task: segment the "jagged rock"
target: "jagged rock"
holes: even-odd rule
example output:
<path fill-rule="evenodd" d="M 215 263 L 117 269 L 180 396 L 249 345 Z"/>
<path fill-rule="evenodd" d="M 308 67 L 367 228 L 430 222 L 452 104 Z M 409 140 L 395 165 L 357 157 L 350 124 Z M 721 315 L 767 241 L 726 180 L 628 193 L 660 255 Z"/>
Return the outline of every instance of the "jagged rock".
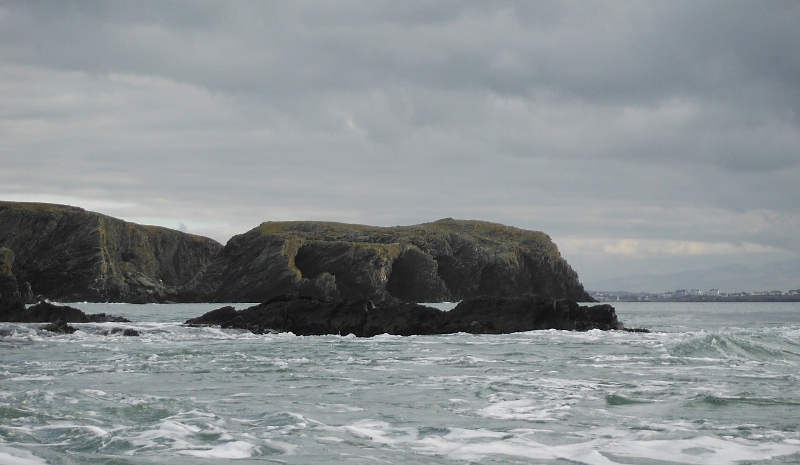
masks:
<path fill-rule="evenodd" d="M 71 334 L 77 331 L 77 328 L 73 327 L 69 325 L 64 320 L 58 320 L 43 327 L 43 329 L 52 332 L 66 334 Z"/>
<path fill-rule="evenodd" d="M 561 256 L 556 246 L 546 234 L 487 222 L 446 219 L 415 226 L 385 228 L 320 222 L 267 222 L 248 232 L 231 238 L 215 260 L 187 286 L 185 296 L 198 301 L 259 302 L 279 295 L 292 294 L 331 299 L 369 298 L 377 302 L 396 299 L 411 302 L 458 300 L 480 296 L 508 297 L 535 294 L 550 298 L 569 298 L 580 301 L 592 301 L 578 280 L 578 276 Z"/>
<path fill-rule="evenodd" d="M 32 203 L 0 202 L 0 245 L 14 250 L 16 257 L 14 266 L 17 280 L 29 283 L 27 287 L 23 284 L 23 299 L 31 297 L 33 293 L 52 300 L 67 301 L 109 301 L 142 303 L 177 299 L 178 290 L 209 264 L 223 246 L 210 239 L 160 227 L 138 225 L 100 214 L 69 206 Z"/>
<path fill-rule="evenodd" d="M 448 312 L 421 305 L 396 301 L 387 301 L 376 304 L 371 299 L 337 300 L 322 300 L 311 297 L 279 296 L 259 305 L 238 311 L 229 306 L 213 310 L 199 317 L 187 320 L 185 324 L 193 326 L 218 325 L 224 328 L 244 329 L 259 334 L 274 332 L 291 332 L 298 335 L 353 334 L 360 337 L 369 337 L 384 333 L 407 336 L 467 332 L 479 334 L 497 334 L 546 329 L 555 329 L 584 331 L 592 329 L 610 330 L 624 328 L 617 318 L 613 307 L 609 305 L 581 306 L 569 299 L 543 299 L 537 296 L 510 298 L 479 298 L 465 300 Z"/>
<path fill-rule="evenodd" d="M 7 310 L 0 313 L 0 321 L 6 322 L 27 323 L 55 323 L 60 321 L 64 323 L 87 323 L 91 322 L 95 323 L 110 322 L 129 322 L 131 321 L 123 317 L 106 315 L 105 313 L 93 314 L 87 314 L 76 308 L 64 305 L 56 305 L 49 302 L 41 302 L 27 308 L 23 305 L 12 310 Z"/>
<path fill-rule="evenodd" d="M 115 334 L 122 333 L 123 336 L 135 337 L 140 335 L 139 331 L 136 330 L 131 328 L 122 328 L 114 327 L 110 332 L 111 334 Z"/>
<path fill-rule="evenodd" d="M 463 301 L 448 313 L 448 321 L 447 332 L 495 333 L 499 334 L 513 332 L 548 329 L 571 330 L 585 331 L 592 329 L 610 330 L 615 329 L 623 329 L 623 325 L 618 321 L 614 308 L 607 304 L 588 306 L 580 306 L 577 302 L 567 299 L 545 299 L 532 296 L 528 297 L 500 298 L 477 298 Z"/>

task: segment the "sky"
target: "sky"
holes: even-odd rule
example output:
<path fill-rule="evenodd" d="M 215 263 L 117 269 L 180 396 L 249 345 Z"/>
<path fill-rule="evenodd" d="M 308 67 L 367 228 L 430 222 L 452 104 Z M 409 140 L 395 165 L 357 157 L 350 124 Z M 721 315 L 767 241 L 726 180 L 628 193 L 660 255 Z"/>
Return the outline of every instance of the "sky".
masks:
<path fill-rule="evenodd" d="M 738 263 L 761 263 L 800 256 L 800 1 L 681 1 L 659 2 L 597 1 L 274 1 L 0 1 L 0 199 L 70 204 L 135 222 L 161 225 L 211 237 L 221 242 L 269 220 L 327 220 L 384 226 L 418 224 L 448 217 L 491 221 L 548 233 L 586 286 L 618 276 L 667 273 Z"/>

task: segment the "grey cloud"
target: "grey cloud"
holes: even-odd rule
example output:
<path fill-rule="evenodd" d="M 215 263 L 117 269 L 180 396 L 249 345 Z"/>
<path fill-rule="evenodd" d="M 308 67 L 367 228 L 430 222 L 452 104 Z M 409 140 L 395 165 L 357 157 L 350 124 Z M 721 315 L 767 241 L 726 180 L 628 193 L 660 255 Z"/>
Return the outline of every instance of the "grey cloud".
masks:
<path fill-rule="evenodd" d="M 131 218 L 172 218 L 175 225 L 201 224 L 220 239 L 267 219 L 331 219 L 386 224 L 416 223 L 446 216 L 475 217 L 551 232 L 554 237 L 587 236 L 665 241 L 751 242 L 792 251 L 800 246 L 791 229 L 800 213 L 800 152 L 799 34 L 800 8 L 796 2 L 680 2 L 658 3 L 600 2 L 74 2 L 4 2 L 0 8 L 0 134 L 3 138 L 0 194 L 37 191 L 137 204 L 113 211 Z"/>

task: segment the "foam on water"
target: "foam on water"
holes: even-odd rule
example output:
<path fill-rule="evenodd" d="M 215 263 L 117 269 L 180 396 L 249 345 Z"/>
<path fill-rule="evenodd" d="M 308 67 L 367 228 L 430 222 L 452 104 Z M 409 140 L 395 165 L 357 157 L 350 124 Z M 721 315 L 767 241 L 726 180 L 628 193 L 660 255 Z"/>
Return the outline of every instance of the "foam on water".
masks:
<path fill-rule="evenodd" d="M 508 433 L 479 430 L 454 429 L 443 434 L 421 436 L 416 428 L 395 428 L 385 422 L 365 420 L 346 427 L 351 433 L 383 445 L 396 447 L 402 445 L 417 452 L 435 456 L 446 456 L 456 460 L 480 461 L 487 457 L 507 456 L 541 460 L 560 460 L 589 465 L 609 465 L 630 463 L 616 458 L 633 459 L 640 464 L 642 459 L 671 463 L 705 465 L 733 465 L 742 461 L 761 461 L 777 457 L 800 454 L 800 444 L 796 441 L 786 441 L 778 443 L 761 443 L 739 439 L 723 439 L 704 436 L 688 439 L 660 440 L 632 439 L 627 432 L 615 431 L 613 437 L 561 444 L 547 444 L 534 440 L 536 432 L 514 431 Z"/>
<path fill-rule="evenodd" d="M 55 335 L 29 324 L 0 324 L 0 463 L 170 463 L 174 465 L 231 459 L 254 464 L 269 460 L 297 464 L 328 463 L 472 463 L 689 464 L 772 464 L 800 462 L 800 419 L 796 414 L 800 399 L 800 308 L 781 307 L 781 318 L 799 318 L 763 328 L 759 315 L 746 307 L 713 308 L 724 325 L 691 307 L 648 306 L 630 318 L 638 326 L 655 326 L 653 333 L 539 331 L 507 335 L 379 336 L 367 339 L 344 336 L 299 337 L 291 334 L 257 335 L 242 331 L 184 327 L 179 322 L 211 308 L 180 307 L 181 319 L 149 318 L 170 306 L 119 306 L 109 309 L 98 305 L 89 311 L 127 315 L 134 323 L 81 324 L 74 335 Z M 120 326 L 139 330 L 140 337 L 127 337 L 111 331 Z"/>
<path fill-rule="evenodd" d="M 45 465 L 48 463 L 43 459 L 39 458 L 28 451 L 6 446 L 0 443 L 0 465 Z"/>

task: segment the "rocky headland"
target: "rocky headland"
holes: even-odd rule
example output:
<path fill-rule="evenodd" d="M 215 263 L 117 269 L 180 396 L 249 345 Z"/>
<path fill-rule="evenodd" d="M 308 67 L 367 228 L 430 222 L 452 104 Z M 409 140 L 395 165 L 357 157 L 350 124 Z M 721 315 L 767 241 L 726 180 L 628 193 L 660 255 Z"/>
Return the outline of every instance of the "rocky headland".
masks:
<path fill-rule="evenodd" d="M 238 311 L 229 306 L 216 309 L 197 318 L 187 320 L 185 324 L 193 326 L 217 325 L 221 327 L 247 330 L 259 334 L 281 332 L 291 332 L 298 335 L 352 334 L 359 337 L 369 337 L 381 334 L 404 335 L 425 335 L 464 332 L 478 334 L 498 334 L 547 329 L 573 330 L 584 331 L 594 329 L 608 330 L 625 328 L 617 319 L 614 308 L 609 305 L 582 306 L 569 299 L 544 299 L 538 296 L 502 298 L 494 297 L 477 298 L 464 300 L 449 312 L 413 303 L 387 301 L 376 303 L 369 299 L 339 300 L 325 300 L 312 297 L 279 296 L 259 305 Z"/>
<path fill-rule="evenodd" d="M 449 301 L 482 298 L 510 298 L 537 294 L 542 299 L 592 300 L 548 234 L 488 222 L 447 219 L 413 226 L 380 227 L 326 222 L 267 222 L 243 234 L 232 237 L 224 247 L 210 239 L 160 227 L 139 225 L 71 206 L 33 203 L 0 202 L 0 302 L 6 309 L 43 300 L 144 303 L 149 302 L 265 302 L 283 295 L 306 297 L 322 301 L 351 301 L 362 299 L 399 308 L 402 303 Z"/>
<path fill-rule="evenodd" d="M 248 232 L 232 237 L 209 266 L 186 287 L 185 298 L 198 301 L 235 302 L 262 302 L 281 295 L 298 295 L 330 300 L 368 298 L 376 302 L 395 300 L 406 302 L 454 301 L 482 296 L 495 297 L 511 297 L 536 294 L 545 298 L 567 298 L 579 301 L 592 301 L 579 281 L 578 276 L 560 254 L 557 247 L 545 233 L 520 229 L 488 222 L 445 219 L 413 226 L 381 227 L 323 222 L 266 222 Z"/>
<path fill-rule="evenodd" d="M 56 301 L 130 302 L 135 303 L 173 301 L 178 299 L 181 288 L 209 265 L 222 248 L 221 244 L 211 239 L 155 226 L 144 226 L 70 206 L 34 203 L 0 202 L 0 244 L 14 255 L 14 274 L 25 300 L 29 302 L 45 298 Z"/>
<path fill-rule="evenodd" d="M 64 305 L 57 305 L 44 301 L 28 306 L 25 301 L 31 297 L 20 292 L 18 283 L 13 272 L 14 255 L 13 251 L 7 248 L 0 248 L 0 322 L 31 323 L 50 323 L 43 328 L 52 332 L 71 333 L 77 329 L 68 325 L 68 323 L 77 323 L 130 322 L 123 317 L 111 316 L 104 313 L 94 314 L 87 314 L 79 309 Z"/>
<path fill-rule="evenodd" d="M 44 298 L 57 301 L 160 302 L 168 301 L 265 302 L 240 312 L 227 306 L 186 322 L 192 325 L 210 324 L 259 332 L 289 331 L 299 335 L 352 333 L 359 337 L 380 334 L 506 333 L 539 329 L 622 329 L 612 306 L 581 306 L 575 301 L 593 301 L 547 234 L 488 222 L 447 219 L 413 226 L 381 227 L 325 222 L 268 222 L 230 239 L 225 247 L 210 239 L 160 227 L 139 225 L 75 207 L 33 203 L 0 202 L 0 321 L 50 323 L 52 331 L 75 331 L 67 323 L 124 321 L 104 314 L 88 315 L 77 309 L 46 302 L 25 306 Z M 452 311 L 444 312 L 417 302 L 462 301 Z"/>

